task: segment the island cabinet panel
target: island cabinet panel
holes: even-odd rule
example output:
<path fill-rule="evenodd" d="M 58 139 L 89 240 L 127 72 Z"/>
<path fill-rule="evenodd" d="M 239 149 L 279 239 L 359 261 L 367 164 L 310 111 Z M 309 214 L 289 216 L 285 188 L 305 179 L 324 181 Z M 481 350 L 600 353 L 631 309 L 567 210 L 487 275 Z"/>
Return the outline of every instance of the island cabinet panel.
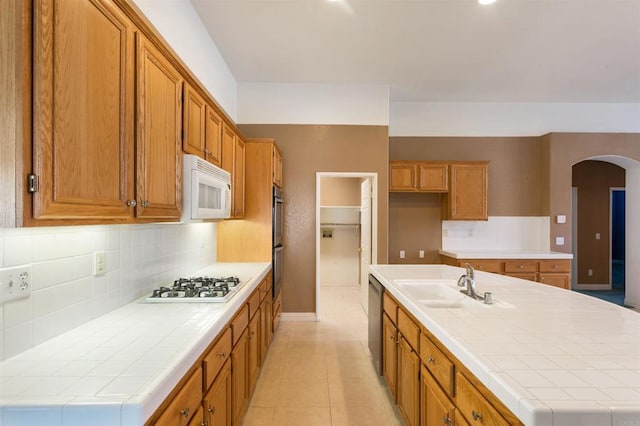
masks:
<path fill-rule="evenodd" d="M 103 218 L 124 221 L 133 217 L 133 211 L 126 203 L 134 197 L 133 151 L 134 147 L 134 26 L 110 0 L 35 0 L 33 6 L 33 168 L 38 181 L 37 190 L 33 196 L 33 219 L 90 219 Z"/>
<path fill-rule="evenodd" d="M 182 170 L 181 129 L 182 107 L 181 99 L 183 81 L 181 75 L 156 47 L 138 32 L 137 43 L 137 172 L 137 192 L 139 200 L 136 207 L 137 216 L 141 218 L 156 219 L 179 219 L 182 211 Z"/>
<path fill-rule="evenodd" d="M 205 396 L 203 401 L 204 413 L 204 424 L 211 426 L 229 426 L 232 424 L 231 405 L 231 389 L 232 385 L 231 374 L 231 361 L 227 360 L 213 384 Z"/>
<path fill-rule="evenodd" d="M 406 425 L 413 426 L 418 426 L 420 409 L 419 403 L 420 387 L 420 360 L 416 351 L 409 343 L 410 342 L 401 335 L 398 347 L 398 374 L 397 397 L 397 403 L 399 410 L 402 415 Z"/>
<path fill-rule="evenodd" d="M 196 370 L 182 387 L 170 403 L 163 413 L 153 424 L 157 426 L 164 426 L 189 425 L 200 407 L 203 398 L 202 389 L 202 370 L 198 367 Z"/>
<path fill-rule="evenodd" d="M 502 426 L 507 426 L 510 424 L 474 386 L 461 372 L 456 373 L 456 404 L 462 415 L 470 424 L 476 424 Z"/>
<path fill-rule="evenodd" d="M 397 329 L 389 317 L 385 314 L 383 314 L 383 334 L 382 338 L 383 352 L 382 369 L 385 380 L 395 403 L 397 400 L 397 365 L 398 343 Z"/>
<path fill-rule="evenodd" d="M 383 310 L 389 317 L 393 324 L 397 324 L 398 312 L 398 306 L 396 302 L 390 297 L 388 293 L 384 292 L 383 295 Z"/>
<path fill-rule="evenodd" d="M 398 330 L 411 346 L 412 348 L 417 349 L 419 342 L 420 329 L 413 320 L 403 309 L 398 309 Z"/>
<path fill-rule="evenodd" d="M 459 425 L 455 420 L 456 409 L 454 405 L 448 397 L 442 391 L 426 368 L 422 367 L 421 373 L 420 402 L 420 426 L 448 426 Z"/>
<path fill-rule="evenodd" d="M 232 412 L 233 424 L 242 424 L 242 420 L 248 399 L 248 354 L 249 350 L 248 343 L 248 330 L 245 329 L 234 348 L 232 352 Z"/>
<path fill-rule="evenodd" d="M 453 163 L 449 165 L 449 192 L 442 198 L 443 204 L 444 220 L 488 220 L 488 162 L 476 162 L 474 163 Z"/>
<path fill-rule="evenodd" d="M 260 336 L 259 332 L 260 328 L 260 315 L 256 314 L 251 320 L 248 327 L 248 369 L 247 373 L 248 387 L 248 393 L 251 393 L 255 385 L 260 369 L 261 364 L 260 351 Z"/>

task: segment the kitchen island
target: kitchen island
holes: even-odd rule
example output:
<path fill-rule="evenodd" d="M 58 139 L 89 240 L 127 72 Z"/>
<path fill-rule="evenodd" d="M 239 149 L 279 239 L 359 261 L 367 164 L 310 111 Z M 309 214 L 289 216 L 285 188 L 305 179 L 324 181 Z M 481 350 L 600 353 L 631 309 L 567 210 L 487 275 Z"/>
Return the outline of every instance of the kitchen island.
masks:
<path fill-rule="evenodd" d="M 141 426 L 152 416 L 237 312 L 271 270 L 271 263 L 218 263 L 193 273 L 197 275 L 237 275 L 243 283 L 235 295 L 225 303 L 146 303 L 144 297 L 0 363 L 0 426 L 50 425 L 55 426 L 111 426 L 116 425 Z"/>
<path fill-rule="evenodd" d="M 468 371 L 525 425 L 571 426 L 580 425 L 640 425 L 640 313 L 581 294 L 512 277 L 482 272 L 475 272 L 478 293 L 491 292 L 495 303 L 487 305 L 459 293 L 456 282 L 465 269 L 444 265 L 374 265 L 369 270 L 401 306 Z M 471 425 L 474 419 L 466 418 Z"/>

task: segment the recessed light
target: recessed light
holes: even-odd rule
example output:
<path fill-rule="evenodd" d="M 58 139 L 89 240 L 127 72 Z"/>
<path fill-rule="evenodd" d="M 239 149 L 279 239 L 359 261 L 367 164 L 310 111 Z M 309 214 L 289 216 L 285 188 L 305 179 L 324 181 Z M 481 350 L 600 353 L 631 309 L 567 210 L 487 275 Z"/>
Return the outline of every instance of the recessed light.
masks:
<path fill-rule="evenodd" d="M 483 5 L 487 5 L 490 4 L 495 3 L 496 0 L 478 0 L 479 3 Z"/>

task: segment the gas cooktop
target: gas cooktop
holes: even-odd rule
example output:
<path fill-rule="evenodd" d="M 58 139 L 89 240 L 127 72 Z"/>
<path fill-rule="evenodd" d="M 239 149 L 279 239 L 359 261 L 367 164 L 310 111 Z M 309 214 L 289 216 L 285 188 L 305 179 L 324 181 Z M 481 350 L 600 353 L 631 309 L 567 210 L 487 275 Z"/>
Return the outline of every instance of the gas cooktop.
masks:
<path fill-rule="evenodd" d="M 228 277 L 203 277 L 180 278 L 174 281 L 173 285 L 167 286 L 162 286 L 154 290 L 150 296 L 144 300 L 148 302 L 157 302 L 161 303 L 166 302 L 226 302 L 237 293 L 244 283 L 239 278 L 234 276 Z"/>

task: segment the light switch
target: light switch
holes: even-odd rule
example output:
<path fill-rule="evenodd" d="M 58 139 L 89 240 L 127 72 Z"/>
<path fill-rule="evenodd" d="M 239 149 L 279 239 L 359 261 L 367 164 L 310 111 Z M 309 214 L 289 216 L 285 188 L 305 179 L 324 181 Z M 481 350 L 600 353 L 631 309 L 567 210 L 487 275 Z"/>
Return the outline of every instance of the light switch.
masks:
<path fill-rule="evenodd" d="M 400 250 L 399 256 L 402 260 L 403 259 L 405 258 L 405 252 L 404 250 Z"/>
<path fill-rule="evenodd" d="M 556 237 L 556 245 L 560 246 L 564 245 L 564 237 Z"/>
<path fill-rule="evenodd" d="M 419 250 L 419 258 L 424 258 L 424 250 Z"/>
<path fill-rule="evenodd" d="M 601 238 L 601 234 L 599 233 L 595 233 L 595 236 L 596 240 L 600 240 Z"/>

